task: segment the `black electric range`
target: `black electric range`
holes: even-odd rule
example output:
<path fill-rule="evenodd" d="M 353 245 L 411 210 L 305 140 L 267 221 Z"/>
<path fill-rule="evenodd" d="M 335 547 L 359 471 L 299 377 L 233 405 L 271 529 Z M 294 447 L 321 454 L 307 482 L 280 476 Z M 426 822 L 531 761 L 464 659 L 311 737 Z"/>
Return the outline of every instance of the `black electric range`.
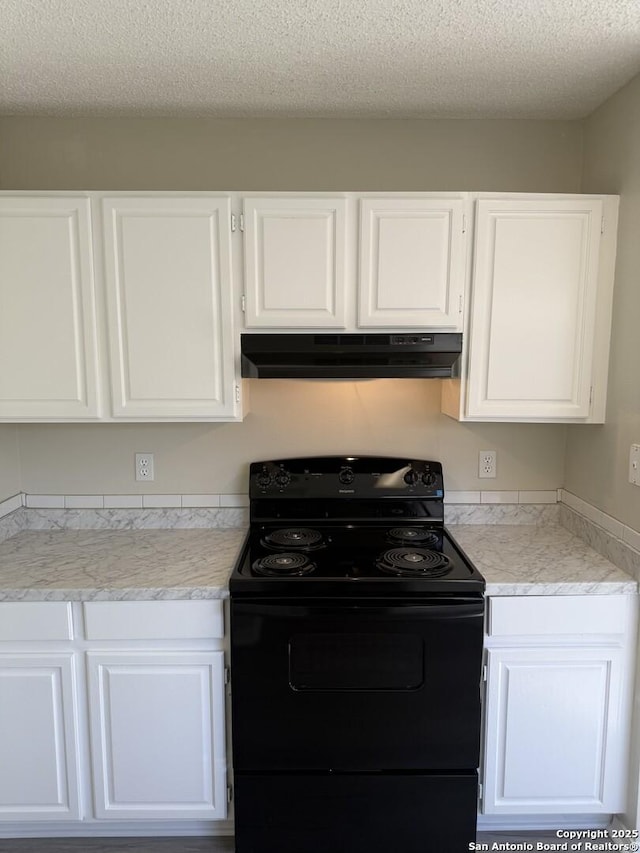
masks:
<path fill-rule="evenodd" d="M 434 461 L 380 457 L 313 457 L 253 463 L 250 470 L 250 530 L 230 581 L 233 762 L 236 853 L 385 853 L 393 848 L 409 853 L 463 853 L 475 839 L 480 731 L 480 676 L 483 638 L 484 580 L 447 531 L 443 519 L 444 488 L 442 466 Z"/>

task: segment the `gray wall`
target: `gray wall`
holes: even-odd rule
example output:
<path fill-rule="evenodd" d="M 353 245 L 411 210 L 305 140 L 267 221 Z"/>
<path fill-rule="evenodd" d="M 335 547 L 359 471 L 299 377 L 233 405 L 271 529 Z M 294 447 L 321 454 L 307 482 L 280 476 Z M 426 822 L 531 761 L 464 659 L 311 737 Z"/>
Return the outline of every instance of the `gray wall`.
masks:
<path fill-rule="evenodd" d="M 579 192 L 582 162 L 582 128 L 579 122 L 539 121 L 289 120 L 68 119 L 0 117 L 0 189 L 289 190 L 469 190 Z M 179 492 L 234 492 L 246 489 L 246 463 L 255 458 L 329 452 L 411 454 L 443 460 L 450 489 L 555 489 L 563 484 L 566 427 L 559 425 L 458 424 L 439 413 L 439 381 L 363 383 L 252 382 L 251 411 L 242 425 L 23 425 L 19 430 L 23 490 L 32 493 Z M 141 488 L 133 479 L 133 452 L 142 450 L 156 453 L 156 481 Z M 480 449 L 498 450 L 498 479 L 477 480 L 477 456 Z"/>
<path fill-rule="evenodd" d="M 0 117 L 0 189 L 291 190 L 372 190 L 403 191 L 490 190 L 578 192 L 580 184 L 582 132 L 579 122 L 545 121 L 505 121 L 335 120 L 71 119 Z"/>
<path fill-rule="evenodd" d="M 0 425 L 0 501 L 12 496 L 21 491 L 21 480 L 18 447 L 18 428 L 13 425 Z"/>
<path fill-rule="evenodd" d="M 612 339 L 606 424 L 600 426 L 568 428 L 565 487 L 633 528 L 640 531 L 640 488 L 627 483 L 630 443 L 640 443 L 640 75 L 598 109 L 585 123 L 584 173 L 582 187 L 585 192 L 619 193 L 621 197 L 613 313 Z"/>

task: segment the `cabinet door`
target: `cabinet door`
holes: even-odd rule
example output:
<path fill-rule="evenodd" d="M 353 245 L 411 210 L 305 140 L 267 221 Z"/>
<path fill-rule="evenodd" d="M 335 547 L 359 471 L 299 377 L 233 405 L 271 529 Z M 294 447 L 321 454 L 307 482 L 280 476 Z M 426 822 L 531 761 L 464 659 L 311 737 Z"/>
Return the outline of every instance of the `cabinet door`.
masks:
<path fill-rule="evenodd" d="M 488 652 L 488 678 L 485 723 L 485 756 L 483 796 L 483 813 L 614 813 L 624 810 L 625 736 L 621 707 L 622 650 L 618 648 L 557 648 L 493 649 Z"/>
<path fill-rule="evenodd" d="M 226 817 L 226 783 L 223 652 L 149 652 L 87 652 L 89 685 L 90 724 L 96 817 L 117 819 L 186 818 L 218 819 Z"/>
<path fill-rule="evenodd" d="M 77 715 L 75 701 L 75 674 L 72 654 L 30 654 L 0 654 L 0 820 L 20 821 L 45 820 L 76 820 L 80 818 L 77 759 Z"/>
<path fill-rule="evenodd" d="M 245 294 L 245 323 L 247 327 L 274 327 L 286 328 L 309 327 L 330 327 L 343 328 L 345 324 L 345 284 L 346 200 L 342 198 L 248 198 L 244 198 Z"/>
<path fill-rule="evenodd" d="M 361 201 L 360 248 L 359 325 L 363 327 L 389 326 L 394 327 L 426 327 L 462 330 L 462 305 L 464 288 L 465 260 L 463 224 L 464 200 L 366 198 Z"/>
<path fill-rule="evenodd" d="M 149 419 L 233 419 L 235 406 L 234 353 L 230 237 L 230 202 L 228 198 L 108 198 L 103 201 L 105 257 L 113 411 L 114 416 Z"/>
<path fill-rule="evenodd" d="M 600 237 L 603 207 L 601 200 L 481 200 L 477 204 L 475 255 L 468 369 L 467 414 L 471 417 L 535 419 L 587 418 L 590 407 Z"/>
<path fill-rule="evenodd" d="M 75 197 L 2 196 L 0 200 L 0 365 L 0 419 L 82 419 L 98 416 L 96 328 L 89 199 Z"/>

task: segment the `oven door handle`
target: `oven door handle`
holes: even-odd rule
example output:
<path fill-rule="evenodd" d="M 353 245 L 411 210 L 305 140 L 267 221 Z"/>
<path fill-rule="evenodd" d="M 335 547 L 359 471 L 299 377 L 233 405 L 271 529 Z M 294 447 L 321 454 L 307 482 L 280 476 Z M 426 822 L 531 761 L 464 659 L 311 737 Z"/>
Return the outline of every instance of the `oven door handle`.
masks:
<path fill-rule="evenodd" d="M 452 600 L 446 603 L 440 602 L 400 605 L 361 604 L 324 602 L 316 604 L 305 602 L 286 604 L 277 603 L 237 602 L 235 606 L 239 612 L 263 617 L 301 619 L 313 616 L 338 616 L 365 617 L 439 619 L 460 619 L 484 615 L 484 599 L 463 599 L 458 601 Z"/>

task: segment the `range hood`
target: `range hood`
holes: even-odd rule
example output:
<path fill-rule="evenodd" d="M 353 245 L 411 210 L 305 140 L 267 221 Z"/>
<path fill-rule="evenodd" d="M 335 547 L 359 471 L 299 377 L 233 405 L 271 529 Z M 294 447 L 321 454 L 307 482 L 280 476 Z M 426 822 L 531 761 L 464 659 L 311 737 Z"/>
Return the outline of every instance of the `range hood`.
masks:
<path fill-rule="evenodd" d="M 462 350 L 462 333 L 350 334 L 278 334 L 241 334 L 242 376 L 247 378 L 300 379 L 442 378 L 451 377 L 453 367 Z"/>

